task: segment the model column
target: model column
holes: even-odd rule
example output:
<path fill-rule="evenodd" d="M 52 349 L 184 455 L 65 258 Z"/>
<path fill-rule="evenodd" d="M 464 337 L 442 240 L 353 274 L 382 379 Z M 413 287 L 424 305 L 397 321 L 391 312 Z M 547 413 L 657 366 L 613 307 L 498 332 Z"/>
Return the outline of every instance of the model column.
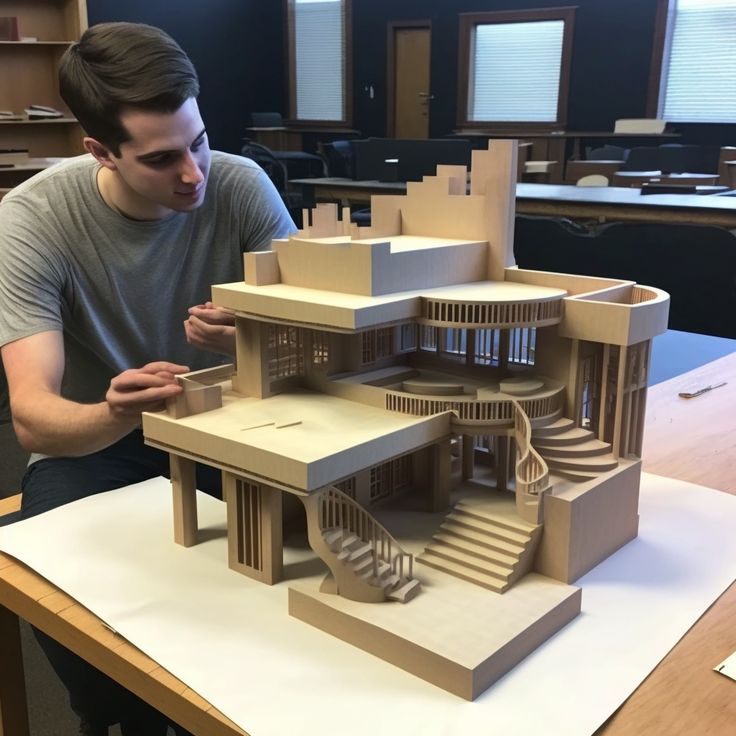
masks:
<path fill-rule="evenodd" d="M 228 555 L 230 568 L 265 584 L 273 584 L 282 580 L 283 568 L 282 495 L 280 490 L 267 485 L 254 483 L 223 470 L 223 492 L 227 507 Z"/>

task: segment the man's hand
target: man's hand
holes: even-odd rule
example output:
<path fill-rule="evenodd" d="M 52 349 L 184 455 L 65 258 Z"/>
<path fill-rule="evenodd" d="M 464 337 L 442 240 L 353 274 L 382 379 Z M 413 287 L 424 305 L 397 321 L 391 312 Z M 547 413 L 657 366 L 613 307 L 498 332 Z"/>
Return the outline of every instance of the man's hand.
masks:
<path fill-rule="evenodd" d="M 184 321 L 184 328 L 188 342 L 196 347 L 206 351 L 219 353 L 231 356 L 235 356 L 235 320 L 232 313 L 216 306 L 211 301 L 189 308 L 188 312 L 190 316 Z"/>
<path fill-rule="evenodd" d="M 175 376 L 189 371 L 188 367 L 161 361 L 147 364 L 141 368 L 127 370 L 112 379 L 106 395 L 106 400 L 114 416 L 136 418 L 144 411 L 157 411 L 165 408 L 165 400 L 180 393 L 183 389 L 176 381 Z"/>

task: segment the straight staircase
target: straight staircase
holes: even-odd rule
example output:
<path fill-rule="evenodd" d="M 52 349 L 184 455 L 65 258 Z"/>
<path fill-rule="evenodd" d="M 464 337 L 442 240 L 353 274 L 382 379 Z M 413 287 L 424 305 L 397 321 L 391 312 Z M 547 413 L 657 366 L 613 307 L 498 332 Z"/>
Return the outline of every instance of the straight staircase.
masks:
<path fill-rule="evenodd" d="M 417 557 L 417 561 L 429 566 L 499 593 L 503 593 L 532 568 L 535 552 L 541 536 L 542 527 L 481 508 L 471 502 L 460 501 L 446 518 L 424 551 Z"/>

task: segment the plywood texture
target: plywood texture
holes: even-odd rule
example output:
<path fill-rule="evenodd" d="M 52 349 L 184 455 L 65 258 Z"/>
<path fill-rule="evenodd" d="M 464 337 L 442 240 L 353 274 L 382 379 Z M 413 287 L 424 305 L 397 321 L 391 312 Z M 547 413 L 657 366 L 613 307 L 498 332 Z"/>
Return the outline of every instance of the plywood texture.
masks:
<path fill-rule="evenodd" d="M 235 314 L 237 373 L 181 377 L 186 390 L 165 412 L 144 415 L 143 427 L 147 442 L 174 454 L 177 539 L 186 545 L 196 540 L 196 511 L 189 503 L 193 459 L 225 470 L 231 546 L 249 544 L 260 553 L 238 566 L 246 574 L 268 584 L 280 578 L 282 491 L 302 497 L 308 510 L 310 545 L 331 569 L 338 584 L 296 583 L 290 595 L 291 613 L 470 700 L 580 612 L 580 591 L 566 586 L 638 534 L 639 433 L 646 395 L 646 361 L 626 360 L 666 327 L 669 298 L 663 292 L 627 281 L 525 271 L 514 268 L 513 240 L 517 142 L 492 140 L 487 151 L 474 151 L 470 176 L 464 167 L 440 166 L 437 175 L 408 183 L 406 194 L 372 198 L 372 226 L 359 229 L 332 203 L 305 214 L 305 228 L 287 240 L 273 241 L 272 251 L 245 255 L 245 281 L 212 286 L 212 301 Z M 394 545 L 397 514 L 377 523 L 378 510 L 390 502 L 399 511 L 407 498 L 428 517 L 446 510 L 463 481 L 471 478 L 481 496 L 501 493 L 515 517 L 531 503 L 545 514 L 537 557 L 512 522 L 485 518 L 460 521 L 471 528 L 451 550 L 435 547 L 430 553 L 443 558 L 443 573 L 422 565 L 420 574 Z M 233 499 L 241 481 L 254 510 L 234 518 Z M 389 590 L 407 604 L 357 604 L 344 597 L 378 600 Z M 374 587 L 381 595 L 352 596 L 353 585 Z M 494 576 L 504 578 L 498 593 L 480 587 Z M 421 552 L 435 530 L 425 533 Z M 525 450 L 537 441 L 539 453 Z"/>

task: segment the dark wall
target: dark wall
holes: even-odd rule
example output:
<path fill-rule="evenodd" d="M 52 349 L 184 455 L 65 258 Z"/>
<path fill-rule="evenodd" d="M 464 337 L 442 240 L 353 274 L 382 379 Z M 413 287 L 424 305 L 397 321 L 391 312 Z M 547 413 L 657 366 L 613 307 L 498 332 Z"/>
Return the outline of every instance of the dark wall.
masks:
<path fill-rule="evenodd" d="M 431 112 L 431 135 L 440 137 L 457 126 L 458 13 L 552 7 L 576 5 L 567 128 L 573 130 L 610 130 L 616 118 L 645 116 L 649 67 L 656 10 L 656 0 L 582 0 L 568 3 L 557 0 L 432 0 L 409 0 L 398 3 L 392 0 L 354 0 L 355 98 L 356 118 L 364 133 L 379 134 L 386 126 L 385 90 L 386 86 L 386 23 L 391 20 L 431 19 L 432 24 L 431 85 L 434 96 Z M 374 100 L 370 100 L 363 87 L 368 84 L 374 85 L 377 93 Z"/>
<path fill-rule="evenodd" d="M 164 2 L 152 0 L 88 0 L 89 25 L 109 21 L 127 21 L 148 23 L 162 28 L 175 38 L 193 60 L 199 73 L 201 86 L 200 105 L 212 146 L 220 150 L 239 152 L 251 111 L 277 110 L 284 112 L 285 90 L 285 71 L 282 6 L 280 0 L 182 0 Z"/>
<path fill-rule="evenodd" d="M 88 0 L 89 23 L 116 20 L 147 22 L 164 28 L 184 47 L 197 65 L 202 85 L 200 102 L 213 147 L 238 152 L 251 111 L 275 110 L 286 114 L 286 71 L 283 0 L 180 0 L 176 3 L 150 0 Z M 612 130 L 616 118 L 646 117 L 648 82 L 657 0 L 575 0 L 576 12 L 567 124 L 568 130 Z M 566 0 L 353 0 L 354 127 L 366 135 L 383 136 L 386 132 L 386 55 L 387 25 L 388 21 L 426 19 L 432 22 L 431 79 L 433 95 L 430 136 L 441 137 L 457 127 L 458 13 L 563 6 Z M 677 125 L 673 127 L 684 134 L 680 142 L 736 145 L 736 125 Z M 375 94 L 371 99 L 368 90 L 372 85 Z"/>
<path fill-rule="evenodd" d="M 471 0 L 353 0 L 354 56 L 354 125 L 366 135 L 384 135 L 387 123 L 386 96 L 386 61 L 387 23 L 392 20 L 430 19 L 432 23 L 431 90 L 434 95 L 430 116 L 431 136 L 440 137 L 457 127 L 458 13 L 567 6 L 576 6 L 567 124 L 567 130 L 612 130 L 616 118 L 646 117 L 649 73 L 656 13 L 657 0 Z M 678 125 L 674 128 L 683 133 L 682 142 L 736 144 L 736 125 Z M 366 89 L 372 84 L 376 95 L 371 99 Z"/>

